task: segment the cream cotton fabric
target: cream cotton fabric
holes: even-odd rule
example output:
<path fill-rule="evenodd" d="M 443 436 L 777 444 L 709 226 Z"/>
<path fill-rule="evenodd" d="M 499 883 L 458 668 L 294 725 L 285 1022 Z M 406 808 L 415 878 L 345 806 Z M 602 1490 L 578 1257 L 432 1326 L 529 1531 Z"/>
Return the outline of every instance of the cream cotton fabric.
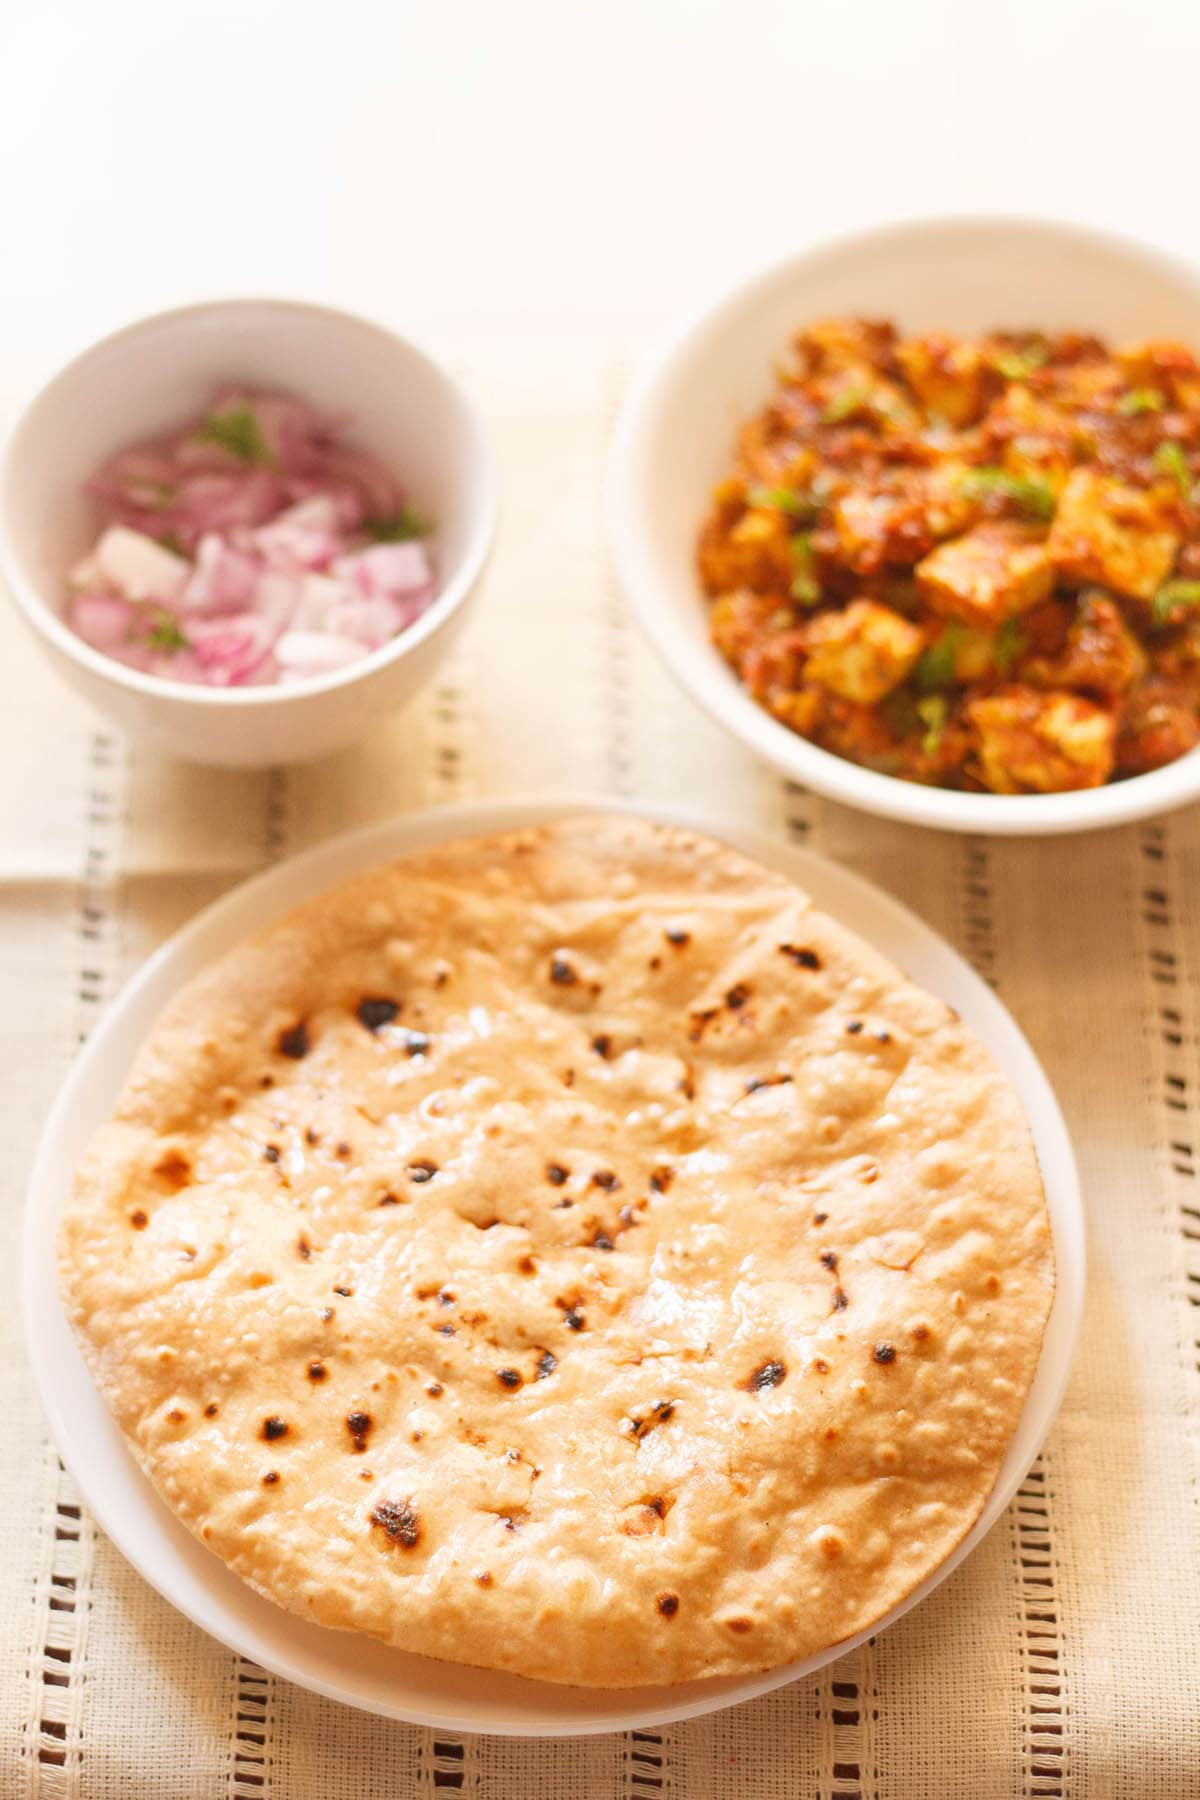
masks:
<path fill-rule="evenodd" d="M 642 646 L 604 568 L 599 527 L 599 473 L 616 381 L 544 352 L 537 383 L 481 356 L 462 372 L 489 412 L 508 475 L 507 514 L 493 567 L 457 661 L 415 706 L 357 749 L 313 768 L 245 776 L 167 766 L 119 739 L 60 689 L 33 649 L 10 629 L 0 673 L 6 781 L 0 794 L 0 926 L 6 1003 L 0 1016 L 5 1092 L 0 1391 L 9 1432 L 0 1466 L 0 1796 L 114 1800 L 400 1800 L 459 1791 L 490 1800 L 792 1800 L 1005 1800 L 1028 1795 L 1173 1800 L 1196 1794 L 1200 1753 L 1197 1309 L 1200 1298 L 1200 967 L 1200 813 L 1095 836 L 1029 844 L 934 835 L 865 818 L 790 788 L 701 717 Z M 892 1630 L 814 1678 L 707 1720 L 635 1734 L 553 1743 L 456 1739 L 360 1715 L 260 1674 L 176 1616 L 96 1533 L 49 1446 L 20 1345 L 18 1244 L 22 1189 L 40 1122 L 75 1048 L 129 971 L 200 906 L 265 863 L 372 817 L 468 796 L 587 789 L 693 806 L 834 855 L 898 895 L 959 946 L 1013 1010 L 1048 1067 L 1076 1141 L 1088 1209 L 1091 1263 L 1084 1335 L 1059 1422 L 1016 1502 L 967 1565 Z"/>

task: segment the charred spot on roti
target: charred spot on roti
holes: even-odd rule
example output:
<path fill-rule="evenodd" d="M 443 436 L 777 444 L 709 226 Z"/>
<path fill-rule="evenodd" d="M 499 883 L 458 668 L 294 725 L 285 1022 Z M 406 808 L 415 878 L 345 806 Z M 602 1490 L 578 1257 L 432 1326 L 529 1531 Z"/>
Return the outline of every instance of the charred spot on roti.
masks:
<path fill-rule="evenodd" d="M 553 1186 L 563 1186 L 568 1178 L 569 1172 L 566 1167 L 559 1163 L 551 1162 L 546 1165 L 545 1173 L 547 1181 Z"/>
<path fill-rule="evenodd" d="M 579 983 L 580 977 L 574 965 L 564 953 L 556 953 L 551 959 L 549 970 L 550 981 L 558 986 L 573 986 Z"/>
<path fill-rule="evenodd" d="M 401 1010 L 400 1003 L 386 996 L 365 996 L 357 1003 L 356 1016 L 360 1024 L 370 1033 L 376 1034 L 384 1027 L 394 1022 Z"/>
<path fill-rule="evenodd" d="M 840 1285 L 834 1288 L 832 1298 L 832 1306 L 834 1311 L 845 1310 L 849 1304 L 848 1296 Z"/>
<path fill-rule="evenodd" d="M 432 1047 L 432 1039 L 427 1033 L 417 1030 L 409 1030 L 404 1035 L 402 1047 L 409 1058 L 426 1057 Z"/>
<path fill-rule="evenodd" d="M 503 1388 L 512 1391 L 520 1388 L 523 1384 L 523 1378 L 517 1369 L 510 1367 L 505 1367 L 496 1371 L 497 1380 Z"/>
<path fill-rule="evenodd" d="M 810 948 L 785 942 L 777 946 L 778 951 L 797 966 L 812 971 L 819 970 L 822 965 L 819 955 Z"/>
<path fill-rule="evenodd" d="M 651 1432 L 659 1426 L 667 1423 L 675 1416 L 676 1404 L 673 1400 L 656 1400 L 644 1415 L 635 1415 L 629 1419 L 627 1428 L 631 1436 L 640 1442 Z"/>
<path fill-rule="evenodd" d="M 755 1076 L 747 1079 L 744 1085 L 744 1091 L 748 1094 L 752 1094 L 761 1090 L 782 1085 L 791 1084 L 794 1079 L 792 1075 L 787 1073 L 776 1073 L 768 1076 Z"/>
<path fill-rule="evenodd" d="M 272 1470 L 266 1472 L 262 1477 L 262 1485 L 267 1486 L 272 1486 L 278 1484 L 280 1480 L 280 1476 L 278 1471 Z"/>
<path fill-rule="evenodd" d="M 848 1035 L 858 1035 L 864 1030 L 864 1022 L 860 1019 L 852 1019 L 846 1023 L 845 1029 Z"/>
<path fill-rule="evenodd" d="M 327 1374 L 327 1368 L 323 1361 L 314 1359 L 308 1363 L 306 1372 L 309 1380 L 315 1382 L 325 1381 Z"/>
<path fill-rule="evenodd" d="M 204 1416 L 210 1418 L 218 1416 L 219 1408 L 217 1402 L 209 1402 L 204 1408 Z"/>
<path fill-rule="evenodd" d="M 262 1152 L 262 1159 L 271 1164 L 279 1164 L 281 1157 L 281 1151 L 280 1146 L 274 1143 L 267 1143 Z"/>
<path fill-rule="evenodd" d="M 831 1272 L 836 1272 L 838 1265 L 838 1257 L 836 1252 L 827 1249 L 820 1253 L 819 1260 L 822 1266 Z"/>
<path fill-rule="evenodd" d="M 590 1178 L 590 1184 L 605 1191 L 612 1192 L 621 1186 L 620 1181 L 615 1172 L 609 1169 L 603 1168 L 593 1172 Z"/>
<path fill-rule="evenodd" d="M 129 1215 L 129 1223 L 136 1231 L 145 1229 L 149 1221 L 148 1215 L 144 1209 L 136 1208 Z"/>
<path fill-rule="evenodd" d="M 890 1341 L 881 1341 L 874 1344 L 872 1352 L 873 1360 L 878 1364 L 886 1365 L 895 1361 L 896 1353 L 895 1347 Z"/>
<path fill-rule="evenodd" d="M 298 1061 L 307 1056 L 311 1048 L 311 1041 L 306 1021 L 302 1019 L 281 1031 L 277 1040 L 278 1053 L 285 1058 Z"/>
<path fill-rule="evenodd" d="M 372 1429 L 373 1422 L 372 1417 L 367 1411 L 354 1409 L 347 1413 L 345 1421 L 346 1427 L 351 1437 L 353 1451 L 360 1454 L 366 1450 L 368 1437 Z"/>
<path fill-rule="evenodd" d="M 751 997 L 751 990 L 747 984 L 740 982 L 730 987 L 724 994 L 724 1005 L 731 1010 L 740 1010 Z"/>
<path fill-rule="evenodd" d="M 540 1381 L 547 1378 L 554 1373 L 558 1365 L 558 1359 L 549 1349 L 544 1349 L 537 1358 L 535 1379 Z"/>
<path fill-rule="evenodd" d="M 296 1247 L 297 1253 L 301 1260 L 307 1261 L 311 1259 L 312 1253 L 312 1247 L 311 1243 L 305 1234 L 301 1233 L 298 1237 Z"/>
<path fill-rule="evenodd" d="M 651 1171 L 648 1184 L 655 1193 L 664 1194 L 668 1191 L 675 1177 L 675 1170 L 669 1165 L 661 1164 Z"/>
<path fill-rule="evenodd" d="M 780 1359 L 770 1359 L 757 1366 L 743 1384 L 746 1390 L 753 1393 L 765 1391 L 777 1387 L 785 1380 L 787 1373 L 786 1364 Z"/>
<path fill-rule="evenodd" d="M 679 1596 L 671 1591 L 661 1591 L 656 1596 L 656 1606 L 659 1613 L 665 1618 L 673 1618 L 678 1612 L 680 1603 Z"/>
<path fill-rule="evenodd" d="M 400 1500 L 382 1499 L 371 1509 L 370 1523 L 381 1530 L 389 1542 L 407 1550 L 415 1548 L 420 1540 L 422 1528 L 418 1510 L 411 1499 Z"/>
<path fill-rule="evenodd" d="M 591 1048 L 602 1060 L 607 1060 L 611 1057 L 612 1049 L 612 1037 L 608 1034 L 596 1034 L 591 1040 Z"/>
<path fill-rule="evenodd" d="M 664 931 L 664 936 L 673 947 L 682 948 L 686 947 L 691 941 L 691 932 L 680 926 L 667 926 Z"/>
<path fill-rule="evenodd" d="M 260 1430 L 260 1436 L 265 1441 L 275 1441 L 289 1435 L 290 1425 L 281 1417 L 277 1415 L 269 1415 L 263 1419 Z"/>
<path fill-rule="evenodd" d="M 410 1163 L 407 1168 L 407 1173 L 410 1180 L 418 1184 L 423 1184 L 432 1180 L 439 1171 L 437 1163 L 427 1158 L 421 1158 Z"/>
<path fill-rule="evenodd" d="M 190 1159 L 178 1148 L 172 1147 L 167 1150 L 154 1165 L 153 1173 L 169 1192 L 178 1192 L 188 1186 L 192 1179 L 193 1171 Z"/>

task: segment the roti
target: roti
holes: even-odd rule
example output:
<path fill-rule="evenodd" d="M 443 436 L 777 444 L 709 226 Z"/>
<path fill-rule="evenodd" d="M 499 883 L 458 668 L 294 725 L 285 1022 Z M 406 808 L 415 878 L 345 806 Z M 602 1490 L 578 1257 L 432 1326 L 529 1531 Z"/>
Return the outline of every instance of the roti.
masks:
<path fill-rule="evenodd" d="M 295 1614 L 427 1655 L 559 1682 L 614 1687 L 750 1672 L 810 1655 L 876 1622 L 936 1568 L 969 1530 L 993 1486 L 1034 1374 L 1053 1290 L 1052 1240 L 1035 1156 L 1017 1096 L 955 1014 L 812 905 L 794 886 L 714 841 L 610 815 L 452 843 L 360 874 L 237 947 L 178 994 L 140 1052 L 116 1110 L 88 1148 L 61 1231 L 65 1301 L 94 1375 L 142 1467 L 185 1525 L 252 1586 Z"/>

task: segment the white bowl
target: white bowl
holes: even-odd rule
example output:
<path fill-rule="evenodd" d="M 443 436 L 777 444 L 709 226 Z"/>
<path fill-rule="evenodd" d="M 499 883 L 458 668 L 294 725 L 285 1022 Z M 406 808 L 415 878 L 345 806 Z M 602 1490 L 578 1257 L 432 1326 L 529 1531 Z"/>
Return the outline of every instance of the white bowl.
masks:
<path fill-rule="evenodd" d="M 827 752 L 780 724 L 753 700 L 708 640 L 706 609 L 695 568 L 695 540 L 714 483 L 728 468 L 738 426 L 764 404 L 773 385 L 772 364 L 797 328 L 814 319 L 842 314 L 895 319 L 906 332 L 941 328 L 968 333 L 999 325 L 1087 329 L 1109 338 L 1176 337 L 1200 348 L 1200 272 L 1159 252 L 1124 239 L 1064 225 L 997 218 L 938 220 L 897 225 L 819 246 L 750 278 L 690 322 L 649 366 L 635 387 L 618 427 L 610 463 L 608 525 L 618 576 L 646 632 L 680 683 L 737 737 L 800 784 L 870 812 L 929 826 L 983 833 L 1033 834 L 1101 828 L 1169 809 L 1200 796 L 1200 749 L 1146 775 L 1087 792 L 1009 797 L 942 790 L 874 772 Z"/>
<path fill-rule="evenodd" d="M 183 983 L 249 933 L 359 869 L 463 835 L 502 830 L 615 807 L 604 799 L 517 800 L 476 803 L 408 815 L 320 845 L 243 885 L 200 914 L 141 967 L 89 1039 L 45 1124 L 25 1203 L 24 1306 L 29 1357 L 56 1443 L 98 1522 L 118 1548 L 168 1601 L 230 1648 L 308 1689 L 374 1712 L 441 1729 L 552 1737 L 635 1728 L 700 1715 L 755 1697 L 817 1670 L 891 1624 L 947 1577 L 997 1521 L 1025 1476 L 1061 1400 L 1082 1312 L 1086 1234 L 1070 1142 L 1047 1078 L 1015 1023 L 989 988 L 932 929 L 877 888 L 814 853 L 679 814 L 618 803 L 615 809 L 711 832 L 804 886 L 816 902 L 956 1009 L 987 1046 L 1019 1094 L 1031 1127 L 1047 1198 L 1055 1247 L 1056 1289 L 1035 1378 L 997 1479 L 978 1520 L 948 1558 L 882 1619 L 852 1638 L 788 1666 L 746 1676 L 626 1690 L 578 1689 L 430 1659 L 300 1619 L 249 1588 L 173 1516 L 137 1467 L 90 1376 L 61 1305 L 56 1258 L 56 1228 L 75 1167 L 91 1134 L 110 1115 L 134 1054 L 162 1009 Z"/>
<path fill-rule="evenodd" d="M 235 299 L 195 305 L 142 319 L 85 350 L 36 395 L 13 429 L 0 468 L 0 570 L 18 609 L 61 675 L 120 727 L 192 762 L 252 767 L 313 758 L 343 745 L 411 698 L 447 652 L 485 563 L 495 528 L 497 505 L 494 459 L 474 410 L 448 375 L 416 347 L 377 324 L 322 306 L 272 299 Z M 61 619 L 67 571 L 95 536 L 95 517 L 82 486 L 112 452 L 199 415 L 219 385 L 232 380 L 293 392 L 329 412 L 349 416 L 351 439 L 374 451 L 397 473 L 420 510 L 435 520 L 433 547 L 439 581 L 438 598 L 416 623 L 379 650 L 347 668 L 297 686 L 212 689 L 164 680 L 126 668 L 84 643 Z"/>

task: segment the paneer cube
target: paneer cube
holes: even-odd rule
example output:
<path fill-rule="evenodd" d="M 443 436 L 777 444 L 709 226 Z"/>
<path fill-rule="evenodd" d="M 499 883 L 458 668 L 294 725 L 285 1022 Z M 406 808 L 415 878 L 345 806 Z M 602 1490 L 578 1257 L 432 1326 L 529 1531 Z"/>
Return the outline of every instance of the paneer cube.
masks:
<path fill-rule="evenodd" d="M 1046 545 L 1036 531 L 1017 522 L 998 521 L 981 525 L 938 546 L 916 566 L 915 574 L 923 597 L 937 611 L 989 629 L 1041 602 L 1052 591 L 1054 570 Z"/>
<path fill-rule="evenodd" d="M 975 739 L 976 773 L 990 791 L 1001 794 L 1067 791 L 1101 786 L 1115 766 L 1116 712 L 1070 692 L 1039 692 L 1029 687 L 1014 686 L 969 702 L 964 712 Z"/>
<path fill-rule="evenodd" d="M 957 427 L 973 423 L 983 410 L 986 364 L 978 346 L 935 333 L 900 343 L 895 353 L 908 383 L 926 411 Z"/>
<path fill-rule="evenodd" d="M 876 369 L 884 367 L 890 357 L 895 338 L 894 329 L 889 323 L 855 319 L 833 319 L 815 323 L 796 335 L 794 341 L 796 349 L 807 367 L 813 370 L 832 371 L 863 364 Z"/>
<path fill-rule="evenodd" d="M 886 606 L 864 599 L 853 600 L 844 610 L 820 615 L 813 623 L 807 634 L 808 659 L 805 668 L 805 679 L 848 701 L 871 704 L 879 700 L 904 680 L 923 650 L 924 636 L 920 629 Z"/>
<path fill-rule="evenodd" d="M 1131 387 L 1146 387 L 1171 384 L 1176 376 L 1193 376 L 1198 372 L 1195 354 L 1181 343 L 1169 340 L 1150 340 L 1117 346 L 1113 355 L 1126 381 Z"/>
<path fill-rule="evenodd" d="M 737 589 L 717 597 L 712 605 L 709 616 L 710 636 L 716 648 L 734 668 L 740 670 L 752 646 L 771 628 L 773 617 L 779 609 L 778 597 L 745 589 Z"/>
<path fill-rule="evenodd" d="M 1147 655 L 1124 619 L 1116 602 L 1100 591 L 1090 591 L 1081 596 L 1078 611 L 1069 628 L 1064 652 L 1055 659 L 1032 658 L 1024 672 L 1026 679 L 1039 685 L 1083 690 L 1107 698 L 1116 698 L 1144 677 L 1147 667 Z"/>
<path fill-rule="evenodd" d="M 1161 496 L 1131 487 L 1086 467 L 1072 473 L 1060 498 L 1047 547 L 1055 567 L 1070 582 L 1096 582 L 1123 594 L 1149 602 L 1170 573 L 1182 539 Z"/>
<path fill-rule="evenodd" d="M 700 538 L 699 561 L 701 577 L 708 592 L 715 593 L 746 586 L 760 591 L 787 594 L 793 575 L 793 557 L 790 544 L 791 523 L 786 514 L 776 508 L 748 508 L 732 525 L 711 519 Z"/>

